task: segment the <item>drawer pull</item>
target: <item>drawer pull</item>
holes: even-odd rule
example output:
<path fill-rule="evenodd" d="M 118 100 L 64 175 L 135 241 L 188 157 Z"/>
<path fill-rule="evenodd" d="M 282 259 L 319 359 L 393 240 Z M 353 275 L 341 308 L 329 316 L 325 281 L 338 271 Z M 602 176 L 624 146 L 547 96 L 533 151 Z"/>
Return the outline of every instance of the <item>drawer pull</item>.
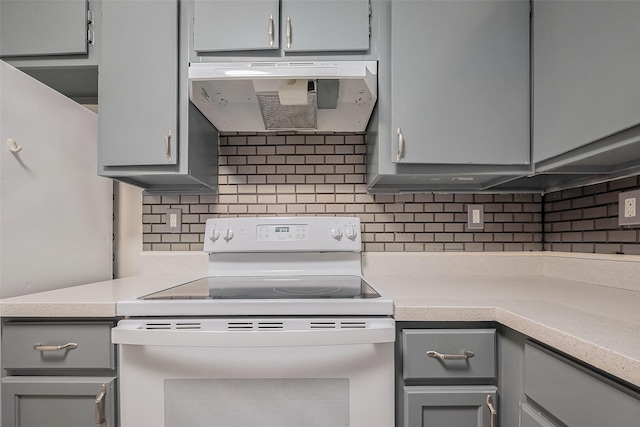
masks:
<path fill-rule="evenodd" d="M 436 351 L 427 351 L 427 356 L 433 358 L 444 360 L 465 360 L 474 357 L 476 353 L 469 351 L 465 351 L 461 354 L 443 354 Z"/>
<path fill-rule="evenodd" d="M 487 395 L 487 397 L 486 402 L 489 409 L 491 415 L 490 422 L 490 427 L 497 427 L 497 412 L 495 409 L 491 395 Z"/>
<path fill-rule="evenodd" d="M 102 383 L 99 394 L 96 396 L 95 403 L 95 420 L 96 424 L 101 424 L 105 423 L 105 406 L 104 402 L 106 394 L 106 385 Z"/>
<path fill-rule="evenodd" d="M 52 345 L 36 344 L 32 347 L 36 350 L 44 352 L 45 351 L 53 351 L 70 350 L 75 349 L 79 346 L 78 345 L 77 343 L 66 343 L 68 344 L 58 346 Z"/>

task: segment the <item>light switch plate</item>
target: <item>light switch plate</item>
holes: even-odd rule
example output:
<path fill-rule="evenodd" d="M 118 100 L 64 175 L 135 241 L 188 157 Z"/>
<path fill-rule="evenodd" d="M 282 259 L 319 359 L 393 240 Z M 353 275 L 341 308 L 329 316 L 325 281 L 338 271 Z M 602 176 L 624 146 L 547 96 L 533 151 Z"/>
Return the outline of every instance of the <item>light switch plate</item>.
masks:
<path fill-rule="evenodd" d="M 620 226 L 631 225 L 640 225 L 640 213 L 638 209 L 640 208 L 640 190 L 636 190 L 632 191 L 619 193 L 618 223 Z"/>
<path fill-rule="evenodd" d="M 479 230 L 484 229 L 484 210 L 483 205 L 477 204 L 472 204 L 468 205 L 467 204 L 468 220 L 467 228 L 471 230 Z"/>

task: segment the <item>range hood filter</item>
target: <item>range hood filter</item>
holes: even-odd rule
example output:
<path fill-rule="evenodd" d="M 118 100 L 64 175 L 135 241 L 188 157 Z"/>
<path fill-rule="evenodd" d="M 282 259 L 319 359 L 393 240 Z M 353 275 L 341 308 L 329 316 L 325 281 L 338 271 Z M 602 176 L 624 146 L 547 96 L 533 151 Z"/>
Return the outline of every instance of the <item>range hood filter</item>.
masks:
<path fill-rule="evenodd" d="M 317 97 L 315 92 L 307 92 L 307 105 L 281 105 L 279 93 L 273 91 L 269 93 L 256 93 L 258 103 L 264 124 L 266 130 L 283 130 L 290 129 L 313 130 L 317 129 Z"/>

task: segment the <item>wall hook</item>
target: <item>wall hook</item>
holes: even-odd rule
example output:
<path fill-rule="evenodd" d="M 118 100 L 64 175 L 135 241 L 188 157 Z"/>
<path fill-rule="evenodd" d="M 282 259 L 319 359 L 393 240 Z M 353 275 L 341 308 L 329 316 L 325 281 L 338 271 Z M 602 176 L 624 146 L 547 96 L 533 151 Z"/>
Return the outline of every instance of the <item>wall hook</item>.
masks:
<path fill-rule="evenodd" d="M 22 146 L 19 146 L 14 139 L 10 138 L 8 138 L 6 142 L 8 149 L 13 153 L 17 153 L 21 151 L 22 150 Z"/>

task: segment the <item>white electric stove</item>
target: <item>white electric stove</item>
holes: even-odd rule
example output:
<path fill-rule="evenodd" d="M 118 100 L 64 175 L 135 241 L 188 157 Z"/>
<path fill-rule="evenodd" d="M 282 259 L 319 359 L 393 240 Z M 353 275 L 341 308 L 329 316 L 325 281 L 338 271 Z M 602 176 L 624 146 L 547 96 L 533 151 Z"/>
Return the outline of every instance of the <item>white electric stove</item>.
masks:
<path fill-rule="evenodd" d="M 260 218 L 209 219 L 206 224 L 204 250 L 209 253 L 209 270 L 206 277 L 133 300 L 118 302 L 117 313 L 125 317 L 112 332 L 113 342 L 119 344 L 121 426 L 196 427 L 214 425 L 224 427 L 360 427 L 393 426 L 394 379 L 393 348 L 395 337 L 392 301 L 380 294 L 362 277 L 360 220 L 353 217 L 314 217 Z"/>

